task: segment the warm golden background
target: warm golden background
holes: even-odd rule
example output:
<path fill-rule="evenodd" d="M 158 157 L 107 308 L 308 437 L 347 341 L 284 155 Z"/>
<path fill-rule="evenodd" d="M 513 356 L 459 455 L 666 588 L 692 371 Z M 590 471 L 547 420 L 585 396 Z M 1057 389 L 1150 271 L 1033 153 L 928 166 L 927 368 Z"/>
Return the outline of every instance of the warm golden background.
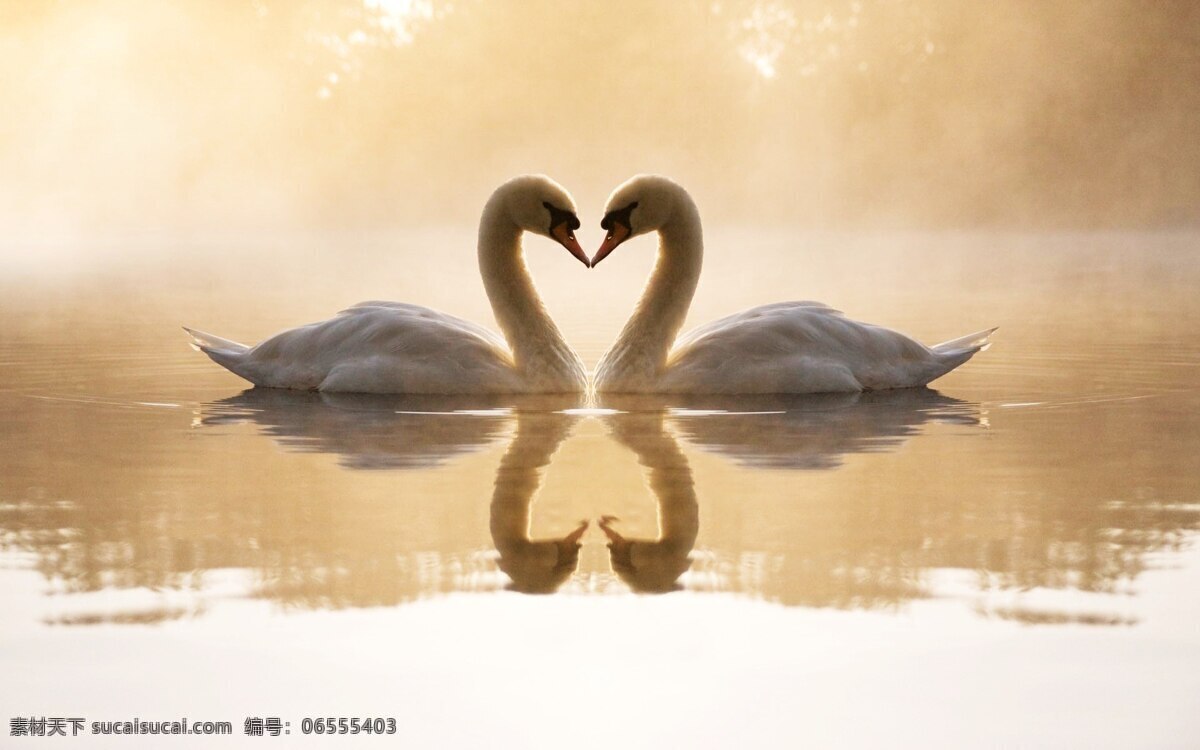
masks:
<path fill-rule="evenodd" d="M 276 715 L 293 724 L 287 747 L 343 747 L 340 738 L 300 736 L 303 716 L 396 716 L 402 731 L 362 747 L 778 748 L 783 747 L 1194 747 L 1200 734 L 1200 419 L 1200 2 L 1169 0 L 662 0 L 62 0 L 0 0 L 0 674 L 0 706 L 28 715 L 223 720 Z M 475 264 L 475 224 L 489 191 L 516 172 L 546 171 L 579 200 L 582 245 L 596 249 L 603 199 L 621 179 L 651 169 L 675 176 L 697 197 L 705 222 L 705 265 L 688 326 L 776 300 L 815 299 L 931 343 L 999 325 L 994 346 L 924 391 L 764 400 L 599 401 L 584 411 L 546 404 L 378 398 L 256 390 L 189 348 L 181 324 L 250 343 L 368 299 L 402 300 L 495 326 Z M 546 238 L 526 236 L 527 260 L 556 322 L 590 367 L 614 340 L 653 261 L 654 237 L 636 238 L 591 272 Z M 555 541 L 590 519 L 575 569 L 560 564 Z M 68 743 L 121 750 L 175 744 L 112 736 Z M 608 514 L 635 547 L 613 556 L 597 519 Z M 43 745 L 5 734 L 4 748 Z"/>
<path fill-rule="evenodd" d="M 141 0 L 0 0 L 0 224 L 9 238 L 67 239 L 102 231 L 381 227 L 469 223 L 490 187 L 515 172 L 546 171 L 591 203 L 635 171 L 663 171 L 691 187 L 709 219 L 819 227 L 1175 227 L 1200 220 L 1200 4 L 1186 0 L 1078 0 L 965 3 L 954 0 L 681 0 L 677 2 L 522 0 L 185 0 L 149 4 Z"/>

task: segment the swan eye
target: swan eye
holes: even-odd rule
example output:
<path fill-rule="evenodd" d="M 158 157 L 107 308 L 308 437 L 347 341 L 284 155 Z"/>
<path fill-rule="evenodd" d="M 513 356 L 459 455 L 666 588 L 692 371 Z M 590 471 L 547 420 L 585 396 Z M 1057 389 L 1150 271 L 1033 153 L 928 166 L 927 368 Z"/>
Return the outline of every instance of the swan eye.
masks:
<path fill-rule="evenodd" d="M 608 230 L 610 238 L 617 225 L 623 226 L 632 233 L 631 217 L 633 210 L 640 205 L 636 201 L 631 203 L 622 209 L 610 211 L 603 219 L 601 223 L 601 228 Z"/>
<path fill-rule="evenodd" d="M 548 202 L 543 202 L 543 206 L 547 209 L 550 215 L 549 233 L 553 234 L 555 228 L 561 225 L 565 224 L 569 231 L 579 227 L 581 224 L 578 218 L 573 212 L 561 209 Z"/>

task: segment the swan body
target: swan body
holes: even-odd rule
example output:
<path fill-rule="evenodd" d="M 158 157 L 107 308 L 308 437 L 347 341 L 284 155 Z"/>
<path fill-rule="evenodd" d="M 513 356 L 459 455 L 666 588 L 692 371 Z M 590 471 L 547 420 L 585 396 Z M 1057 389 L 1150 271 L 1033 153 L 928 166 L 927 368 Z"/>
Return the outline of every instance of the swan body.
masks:
<path fill-rule="evenodd" d="M 601 358 L 594 381 L 597 392 L 634 393 L 715 393 L 744 394 L 854 392 L 923 386 L 963 363 L 987 345 L 993 328 L 930 347 L 892 330 L 851 320 L 835 309 L 816 301 L 783 302 L 755 307 L 692 330 L 676 340 L 698 283 L 703 253 L 702 233 L 698 210 L 684 188 L 661 176 L 638 176 L 618 188 L 609 200 L 603 225 L 609 235 L 591 262 L 593 266 L 629 237 L 657 230 L 660 236 L 658 260 L 640 302 L 612 348 Z"/>
<path fill-rule="evenodd" d="M 215 362 L 258 386 L 331 392 L 441 394 L 554 393 L 580 392 L 586 388 L 586 373 L 578 356 L 566 343 L 541 302 L 523 259 L 521 233 L 527 230 L 553 238 L 586 263 L 586 257 L 572 234 L 578 224 L 573 201 L 565 190 L 545 176 L 516 177 L 498 188 L 485 206 L 480 225 L 478 256 L 485 287 L 504 338 L 472 322 L 418 305 L 370 300 L 351 307 L 327 320 L 287 330 L 251 347 L 188 328 L 194 344 Z"/>
<path fill-rule="evenodd" d="M 490 331 L 460 318 L 417 305 L 374 301 L 360 303 L 340 312 L 331 319 L 283 331 L 251 348 L 186 328 L 203 351 L 216 362 L 258 386 L 332 392 L 387 393 L 424 393 L 463 392 L 514 392 L 523 386 L 505 342 Z"/>

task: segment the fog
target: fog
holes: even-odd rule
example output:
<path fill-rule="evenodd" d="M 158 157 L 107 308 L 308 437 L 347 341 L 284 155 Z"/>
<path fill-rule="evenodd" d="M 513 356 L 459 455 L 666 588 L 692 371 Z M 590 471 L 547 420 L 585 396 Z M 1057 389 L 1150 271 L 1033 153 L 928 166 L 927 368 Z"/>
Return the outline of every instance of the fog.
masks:
<path fill-rule="evenodd" d="M 1196 226 L 1200 211 L 1200 6 L 1187 0 L 1008 0 L 992 3 L 922 0 L 652 2 L 533 0 L 329 0 L 287 1 L 0 0 L 0 226 L 6 241 L 156 230 L 168 232 L 382 228 L 471 224 L 491 187 L 516 172 L 545 171 L 572 189 L 589 224 L 612 186 L 636 172 L 660 171 L 690 187 L 708 219 L 817 228 L 1151 228 Z"/>

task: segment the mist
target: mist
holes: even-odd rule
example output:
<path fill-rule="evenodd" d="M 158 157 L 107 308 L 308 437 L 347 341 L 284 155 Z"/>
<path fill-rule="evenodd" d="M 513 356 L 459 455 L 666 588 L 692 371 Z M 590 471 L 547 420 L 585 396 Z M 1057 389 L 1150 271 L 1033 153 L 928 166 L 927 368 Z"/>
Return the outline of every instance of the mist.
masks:
<path fill-rule="evenodd" d="M 0 5 L 0 228 L 7 241 L 109 233 L 376 228 L 472 224 L 491 187 L 517 172 L 546 172 L 575 192 L 586 225 L 593 223 L 609 190 L 635 172 L 670 174 L 692 190 L 708 220 L 821 228 L 1152 228 L 1196 226 L 1200 210 L 1200 5 L 1184 0 L 961 3 L 944 0 L 641 2 L 359 0 L 179 0 L 169 3 L 105 0 L 65 2 L 1 0 Z"/>

